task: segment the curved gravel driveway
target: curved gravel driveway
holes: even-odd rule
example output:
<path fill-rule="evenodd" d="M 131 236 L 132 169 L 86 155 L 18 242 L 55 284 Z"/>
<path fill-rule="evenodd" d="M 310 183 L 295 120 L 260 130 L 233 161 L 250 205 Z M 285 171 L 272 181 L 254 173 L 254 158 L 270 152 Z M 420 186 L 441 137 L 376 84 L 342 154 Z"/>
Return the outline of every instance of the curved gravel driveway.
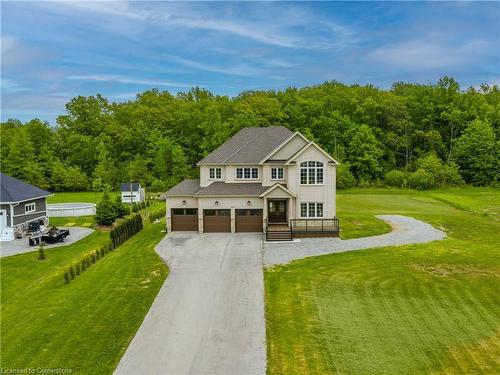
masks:
<path fill-rule="evenodd" d="M 295 260 L 313 256 L 363 249 L 419 243 L 424 243 L 442 239 L 446 237 L 446 233 L 431 226 L 431 225 L 410 217 L 399 215 L 377 215 L 376 217 L 389 223 L 393 228 L 392 232 L 386 234 L 349 240 L 342 240 L 339 238 L 306 238 L 296 242 L 264 243 L 264 264 L 269 266 L 279 264 L 285 264 Z"/>

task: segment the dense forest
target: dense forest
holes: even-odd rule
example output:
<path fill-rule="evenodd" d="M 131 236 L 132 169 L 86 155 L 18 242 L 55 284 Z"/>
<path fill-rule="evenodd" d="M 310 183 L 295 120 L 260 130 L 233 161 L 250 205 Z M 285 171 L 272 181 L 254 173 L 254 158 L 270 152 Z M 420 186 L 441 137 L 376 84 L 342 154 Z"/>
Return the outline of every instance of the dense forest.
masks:
<path fill-rule="evenodd" d="M 154 191 L 163 191 L 185 177 L 197 175 L 196 162 L 210 152 L 243 127 L 283 125 L 300 132 L 315 141 L 342 163 L 338 175 L 338 187 L 382 185 L 428 188 L 466 183 L 476 185 L 496 185 L 500 180 L 500 91 L 498 86 L 483 85 L 480 89 L 469 88 L 463 91 L 453 78 L 443 77 L 437 84 L 425 85 L 397 82 L 387 91 L 372 86 L 346 85 L 336 82 L 326 82 L 320 85 L 302 88 L 291 88 L 281 91 L 247 91 L 233 98 L 216 95 L 199 88 L 174 95 L 166 91 L 151 90 L 138 94 L 135 100 L 113 104 L 101 95 L 73 98 L 66 106 L 66 113 L 58 117 L 54 126 L 36 119 L 23 123 L 17 120 L 9 120 L 1 125 L 1 171 L 52 191 L 99 189 L 104 183 L 116 188 L 121 181 L 139 181 Z"/>

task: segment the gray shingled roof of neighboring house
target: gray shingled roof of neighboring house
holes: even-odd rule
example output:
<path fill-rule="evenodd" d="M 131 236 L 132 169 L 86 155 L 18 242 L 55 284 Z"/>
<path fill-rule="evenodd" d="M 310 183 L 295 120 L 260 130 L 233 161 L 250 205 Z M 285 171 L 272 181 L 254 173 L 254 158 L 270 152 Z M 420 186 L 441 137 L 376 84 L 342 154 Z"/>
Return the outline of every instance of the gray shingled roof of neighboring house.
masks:
<path fill-rule="evenodd" d="M 268 189 L 270 186 L 264 186 L 260 183 L 234 183 L 214 182 L 206 187 L 201 188 L 195 195 L 196 197 L 211 196 L 258 196 Z"/>
<path fill-rule="evenodd" d="M 250 127 L 244 128 L 199 162 L 198 165 L 227 164 L 256 164 L 258 163 L 287 139 L 294 133 L 282 125 L 272 127 Z"/>
<path fill-rule="evenodd" d="M 5 203 L 11 203 L 24 201 L 36 198 L 46 197 L 53 194 L 49 192 L 24 182 L 20 180 L 0 172 L 0 202 Z"/>
<path fill-rule="evenodd" d="M 121 184 L 120 185 L 120 191 L 123 192 L 132 191 L 134 192 L 139 191 L 140 185 L 139 183 L 123 183 Z"/>
<path fill-rule="evenodd" d="M 186 179 L 181 182 L 169 190 L 166 194 L 168 196 L 192 196 L 200 190 L 200 186 L 199 179 Z"/>

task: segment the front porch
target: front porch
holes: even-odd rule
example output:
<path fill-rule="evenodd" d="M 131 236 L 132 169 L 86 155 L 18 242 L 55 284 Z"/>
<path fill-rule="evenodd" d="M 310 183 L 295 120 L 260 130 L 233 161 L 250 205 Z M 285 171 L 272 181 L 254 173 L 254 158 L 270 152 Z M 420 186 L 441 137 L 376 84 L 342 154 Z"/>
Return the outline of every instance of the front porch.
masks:
<path fill-rule="evenodd" d="M 276 223 L 268 222 L 266 226 L 266 241 L 280 241 L 291 240 L 295 238 L 326 237 L 339 237 L 339 221 L 337 217 L 332 218 L 298 219 L 289 219 L 289 223 Z"/>

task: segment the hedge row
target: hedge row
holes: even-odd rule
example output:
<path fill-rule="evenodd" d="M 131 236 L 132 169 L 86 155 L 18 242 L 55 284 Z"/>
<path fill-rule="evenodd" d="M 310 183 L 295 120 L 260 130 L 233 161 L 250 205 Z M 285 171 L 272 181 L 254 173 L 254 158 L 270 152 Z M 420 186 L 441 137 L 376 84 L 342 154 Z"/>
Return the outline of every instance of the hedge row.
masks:
<path fill-rule="evenodd" d="M 142 218 L 140 214 L 134 214 L 134 215 L 126 219 L 118 224 L 110 233 L 110 238 L 112 242 L 114 247 L 119 246 L 132 236 L 141 230 L 142 230 L 143 226 Z"/>
<path fill-rule="evenodd" d="M 64 282 L 67 284 L 77 276 L 84 272 L 92 265 L 102 258 L 114 249 L 113 245 L 111 241 L 107 241 L 106 243 L 102 245 L 98 248 L 87 254 L 82 258 L 75 264 L 67 268 L 64 274 Z"/>
<path fill-rule="evenodd" d="M 126 219 L 117 225 L 110 233 L 110 239 L 98 248 L 87 254 L 76 263 L 68 267 L 64 273 L 64 282 L 67 284 L 77 276 L 84 272 L 88 268 L 109 253 L 122 244 L 128 239 L 138 232 L 143 229 L 143 222 L 140 214 L 135 214 L 131 217 Z"/>
<path fill-rule="evenodd" d="M 149 221 L 152 223 L 165 217 L 166 215 L 166 209 L 164 206 L 163 208 L 149 214 Z"/>

